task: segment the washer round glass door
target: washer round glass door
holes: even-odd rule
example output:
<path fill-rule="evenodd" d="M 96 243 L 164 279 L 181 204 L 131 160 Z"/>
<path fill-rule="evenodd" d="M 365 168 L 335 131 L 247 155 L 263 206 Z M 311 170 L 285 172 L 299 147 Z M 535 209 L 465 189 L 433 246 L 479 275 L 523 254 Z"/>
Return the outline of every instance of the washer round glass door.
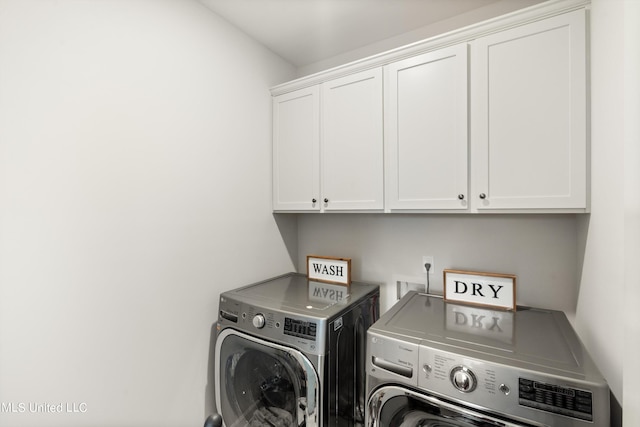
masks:
<path fill-rule="evenodd" d="M 317 388 L 317 375 L 310 361 L 299 351 L 263 340 L 231 329 L 226 329 L 219 335 L 216 346 L 216 401 L 225 426 L 262 426 L 293 427 L 315 425 L 317 396 L 319 392 Z"/>
<path fill-rule="evenodd" d="M 376 390 L 370 397 L 368 404 L 368 419 L 367 426 L 386 427 L 502 427 L 527 427 L 531 425 L 495 417 L 448 402 L 443 401 L 433 396 L 414 392 L 414 391 L 396 386 L 386 386 Z"/>

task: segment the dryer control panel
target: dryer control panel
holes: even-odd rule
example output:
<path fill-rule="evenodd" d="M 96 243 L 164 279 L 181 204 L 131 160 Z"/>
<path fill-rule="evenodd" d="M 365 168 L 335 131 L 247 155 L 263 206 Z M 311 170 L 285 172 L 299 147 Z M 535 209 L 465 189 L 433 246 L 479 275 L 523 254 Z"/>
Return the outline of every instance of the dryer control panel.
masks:
<path fill-rule="evenodd" d="M 521 377 L 519 379 L 519 404 L 546 411 L 589 421 L 593 421 L 593 395 L 591 392 L 568 387 L 562 387 L 554 384 L 541 382 Z"/>
<path fill-rule="evenodd" d="M 546 376 L 539 373 L 531 373 L 513 366 L 483 360 L 427 346 L 421 346 L 419 361 L 421 367 L 418 383 L 419 388 L 444 396 L 476 405 L 498 413 L 505 412 L 531 419 L 536 419 L 536 415 L 542 411 L 588 422 L 594 422 L 594 395 L 587 385 L 578 380 L 560 380 L 553 376 Z"/>
<path fill-rule="evenodd" d="M 418 343 L 384 336 L 368 331 L 367 335 L 368 341 L 366 347 L 366 353 L 367 373 L 374 376 L 378 379 L 389 380 L 415 386 L 417 385 L 417 373 L 419 369 L 419 362 L 418 358 L 419 352 Z"/>

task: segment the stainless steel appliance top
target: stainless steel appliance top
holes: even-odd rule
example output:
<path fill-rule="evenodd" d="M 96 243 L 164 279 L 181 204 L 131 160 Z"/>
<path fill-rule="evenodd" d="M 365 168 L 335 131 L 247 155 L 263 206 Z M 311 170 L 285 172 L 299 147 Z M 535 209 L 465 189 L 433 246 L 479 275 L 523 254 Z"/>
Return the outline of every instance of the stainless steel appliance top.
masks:
<path fill-rule="evenodd" d="M 601 375 L 587 353 L 563 312 L 559 311 L 520 307 L 515 312 L 501 311 L 446 302 L 439 297 L 412 292 L 400 301 L 386 313 L 372 326 L 371 331 L 378 332 L 427 347 L 431 347 L 478 359 L 545 372 L 601 380 Z"/>
<path fill-rule="evenodd" d="M 308 280 L 306 275 L 298 273 L 289 273 L 284 275 L 256 283 L 221 294 L 221 298 L 241 301 L 246 304 L 269 308 L 271 310 L 287 313 L 291 312 L 311 317 L 322 318 L 330 318 L 343 312 L 350 304 L 379 292 L 379 286 L 360 282 L 354 282 L 348 287 Z"/>
<path fill-rule="evenodd" d="M 373 312 L 367 314 L 377 319 L 379 289 L 377 285 L 354 282 L 348 287 L 308 280 L 306 276 L 298 273 L 289 273 L 220 294 L 219 313 L 217 328 L 219 333 L 229 327 L 258 336 L 285 345 L 294 347 L 308 354 L 321 355 L 329 351 L 328 344 L 329 336 L 332 331 L 340 330 L 344 325 L 344 317 L 358 306 L 363 305 Z"/>

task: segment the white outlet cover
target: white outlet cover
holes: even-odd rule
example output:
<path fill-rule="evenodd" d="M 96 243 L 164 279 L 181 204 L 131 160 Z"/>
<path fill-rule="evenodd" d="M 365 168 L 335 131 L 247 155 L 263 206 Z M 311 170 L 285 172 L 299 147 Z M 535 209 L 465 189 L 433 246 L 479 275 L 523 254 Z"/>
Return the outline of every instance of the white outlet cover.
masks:
<path fill-rule="evenodd" d="M 425 267 L 423 266 L 428 263 L 432 265 L 429 271 L 429 274 L 433 274 L 435 270 L 434 257 L 432 256 L 423 256 L 422 259 L 422 270 L 425 274 L 427 272 Z"/>

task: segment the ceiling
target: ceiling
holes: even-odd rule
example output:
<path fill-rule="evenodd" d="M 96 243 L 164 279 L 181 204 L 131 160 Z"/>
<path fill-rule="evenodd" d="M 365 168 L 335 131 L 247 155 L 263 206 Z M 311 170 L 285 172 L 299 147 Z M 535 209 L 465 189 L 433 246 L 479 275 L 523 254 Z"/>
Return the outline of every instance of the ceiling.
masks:
<path fill-rule="evenodd" d="M 199 0 L 207 7 L 298 68 L 324 60 L 458 15 L 495 3 L 501 0 Z"/>

